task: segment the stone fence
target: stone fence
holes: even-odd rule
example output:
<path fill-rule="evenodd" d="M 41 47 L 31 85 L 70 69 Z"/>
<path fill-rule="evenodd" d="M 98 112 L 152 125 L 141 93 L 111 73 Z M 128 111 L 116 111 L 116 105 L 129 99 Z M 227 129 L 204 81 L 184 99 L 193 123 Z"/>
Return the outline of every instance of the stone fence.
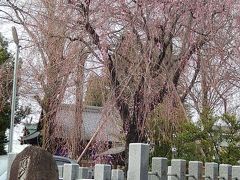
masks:
<path fill-rule="evenodd" d="M 234 166 L 227 164 L 219 164 L 212 162 L 208 162 L 204 164 L 199 161 L 190 161 L 187 166 L 186 160 L 176 159 L 171 159 L 171 166 L 168 166 L 168 158 L 156 157 L 152 158 L 152 164 L 150 173 L 149 171 L 149 145 L 140 143 L 134 143 L 129 145 L 129 163 L 128 167 L 127 180 L 187 180 L 201 180 L 203 179 L 216 180 L 220 179 L 225 180 L 240 180 L 240 166 Z M 80 167 L 76 164 L 66 164 L 63 166 L 58 166 L 60 179 L 67 180 L 76 180 L 93 179 L 93 176 L 97 180 L 124 180 L 124 174 L 122 170 L 112 169 L 110 165 L 104 164 L 97 164 L 94 169 L 85 167 Z"/>
<path fill-rule="evenodd" d="M 201 180 L 205 179 L 212 180 L 230 180 L 234 179 L 236 180 L 240 180 L 240 166 L 234 166 L 227 164 L 219 164 L 212 162 L 208 162 L 204 164 L 199 161 L 189 161 L 187 165 L 186 160 L 176 159 L 171 159 L 171 166 L 168 166 L 168 159 L 160 157 L 152 157 L 152 163 L 151 168 L 148 167 L 149 161 L 149 145 L 140 143 L 134 143 L 129 145 L 129 160 L 127 176 L 127 180 Z M 82 180 L 86 179 L 105 180 L 124 180 L 124 171 L 116 169 L 111 169 L 111 165 L 103 164 L 98 164 L 93 168 L 81 167 L 77 164 L 64 164 L 64 166 L 58 166 L 59 179 L 64 180 Z M 15 156 L 14 154 L 9 154 L 9 159 L 8 166 L 10 167 L 13 160 Z"/>

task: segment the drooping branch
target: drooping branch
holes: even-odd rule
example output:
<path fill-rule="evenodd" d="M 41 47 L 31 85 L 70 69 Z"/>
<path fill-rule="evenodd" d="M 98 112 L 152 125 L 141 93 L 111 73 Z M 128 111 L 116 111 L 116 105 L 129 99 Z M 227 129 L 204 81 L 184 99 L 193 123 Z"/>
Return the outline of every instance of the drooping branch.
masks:
<path fill-rule="evenodd" d="M 180 64 L 175 73 L 173 77 L 173 82 L 176 88 L 178 85 L 178 84 L 180 76 L 186 65 L 191 56 L 197 51 L 197 49 L 201 48 L 206 42 L 205 38 L 201 38 L 195 43 L 194 43 L 183 57 L 180 57 L 180 60 L 177 60 L 181 63 Z"/>
<path fill-rule="evenodd" d="M 198 75 L 200 71 L 201 62 L 200 64 L 201 60 L 200 62 L 200 57 L 198 57 L 197 60 L 196 64 L 197 63 L 195 71 L 192 79 L 188 87 L 184 93 L 181 97 L 181 102 L 184 102 L 187 96 L 193 87 L 196 81 Z"/>

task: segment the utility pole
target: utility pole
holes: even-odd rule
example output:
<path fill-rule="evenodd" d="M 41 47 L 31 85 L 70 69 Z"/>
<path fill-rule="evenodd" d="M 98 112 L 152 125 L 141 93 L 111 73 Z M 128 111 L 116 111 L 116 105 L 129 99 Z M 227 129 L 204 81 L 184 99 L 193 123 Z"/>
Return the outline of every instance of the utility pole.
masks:
<path fill-rule="evenodd" d="M 19 55 L 19 47 L 20 49 L 18 35 L 15 27 L 13 25 L 12 29 L 12 33 L 14 42 L 16 45 L 16 53 L 14 65 L 13 83 L 12 95 L 11 112 L 11 120 L 9 134 L 9 140 L 8 149 L 8 153 L 12 152 L 13 140 L 13 134 L 14 124 L 14 120 L 16 105 L 16 100 L 17 78 L 18 61 Z"/>

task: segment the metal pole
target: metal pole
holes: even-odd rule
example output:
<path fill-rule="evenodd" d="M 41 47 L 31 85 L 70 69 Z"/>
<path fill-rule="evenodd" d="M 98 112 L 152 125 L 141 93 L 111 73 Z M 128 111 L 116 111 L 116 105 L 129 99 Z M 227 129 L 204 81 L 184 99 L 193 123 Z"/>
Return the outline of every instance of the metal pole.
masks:
<path fill-rule="evenodd" d="M 20 50 L 19 46 L 18 41 L 15 41 L 16 47 L 16 53 L 14 65 L 13 83 L 12 97 L 11 110 L 11 120 L 9 132 L 9 140 L 8 149 L 8 153 L 12 152 L 13 140 L 13 136 L 14 120 L 16 104 L 16 98 L 17 82 L 17 72 L 19 53 L 19 48 Z"/>

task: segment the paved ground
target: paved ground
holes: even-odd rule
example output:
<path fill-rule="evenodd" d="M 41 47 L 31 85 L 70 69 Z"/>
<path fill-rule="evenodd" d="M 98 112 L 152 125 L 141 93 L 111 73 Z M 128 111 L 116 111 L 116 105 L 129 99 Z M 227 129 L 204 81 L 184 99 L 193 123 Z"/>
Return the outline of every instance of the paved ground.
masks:
<path fill-rule="evenodd" d="M 3 155 L 5 156 L 0 156 L 0 180 L 6 180 L 7 165 L 7 155 Z"/>

